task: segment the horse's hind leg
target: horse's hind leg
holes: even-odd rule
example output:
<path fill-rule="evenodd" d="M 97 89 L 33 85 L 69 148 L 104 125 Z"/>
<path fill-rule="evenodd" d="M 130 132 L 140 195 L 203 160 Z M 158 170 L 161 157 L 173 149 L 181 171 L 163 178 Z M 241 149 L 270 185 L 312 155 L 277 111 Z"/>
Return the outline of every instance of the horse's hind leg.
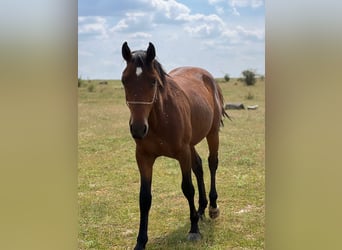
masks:
<path fill-rule="evenodd" d="M 202 161 L 200 157 L 196 151 L 194 147 L 192 147 L 191 150 L 192 165 L 192 169 L 196 177 L 198 186 L 199 194 L 199 203 L 198 214 L 200 218 L 203 218 L 204 213 L 208 203 L 206 196 L 205 186 L 203 178 L 203 174 Z"/>
<path fill-rule="evenodd" d="M 209 215 L 211 218 L 215 218 L 219 216 L 219 209 L 217 205 L 217 199 L 218 197 L 216 189 L 216 172 L 218 165 L 218 157 L 219 137 L 218 130 L 216 131 L 215 129 L 215 131 L 209 134 L 208 133 L 207 139 L 209 150 L 209 154 L 208 161 L 210 172 L 211 179 L 211 183 L 209 195 L 210 203 L 209 211 Z"/>

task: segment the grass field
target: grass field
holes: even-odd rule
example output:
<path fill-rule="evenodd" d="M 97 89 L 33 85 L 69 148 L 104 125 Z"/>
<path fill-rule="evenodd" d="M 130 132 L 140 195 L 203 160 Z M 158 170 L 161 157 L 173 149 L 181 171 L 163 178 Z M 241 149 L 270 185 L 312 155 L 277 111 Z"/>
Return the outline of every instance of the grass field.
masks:
<path fill-rule="evenodd" d="M 219 167 L 217 173 L 218 204 L 221 211 L 220 218 L 211 221 L 206 210 L 206 218 L 198 223 L 203 237 L 199 242 L 188 242 L 186 238 L 190 226 L 188 205 L 181 189 L 181 177 L 180 168 L 177 161 L 162 157 L 157 160 L 154 167 L 152 190 L 152 206 L 150 212 L 148 249 L 264 249 L 265 217 L 265 167 L 264 163 L 265 151 L 264 137 L 265 109 L 264 81 L 258 81 L 255 86 L 248 87 L 232 78 L 228 83 L 219 80 L 226 102 L 241 102 L 247 105 L 259 105 L 258 110 L 228 110 L 233 122 L 225 118 L 225 126 L 221 129 L 220 136 Z M 131 249 L 135 246 L 139 223 L 139 213 L 138 196 L 140 183 L 138 170 L 135 161 L 135 144 L 130 135 L 128 125 L 129 111 L 125 103 L 124 92 L 120 81 L 108 81 L 108 85 L 99 85 L 97 80 L 83 81 L 79 91 L 79 156 L 78 179 L 79 229 L 78 249 Z M 209 189 L 209 173 L 207 161 L 208 151 L 205 140 L 196 147 L 202 159 L 207 193 Z M 194 185 L 197 189 L 197 185 L 193 177 Z M 196 189 L 196 207 L 198 197 Z"/>

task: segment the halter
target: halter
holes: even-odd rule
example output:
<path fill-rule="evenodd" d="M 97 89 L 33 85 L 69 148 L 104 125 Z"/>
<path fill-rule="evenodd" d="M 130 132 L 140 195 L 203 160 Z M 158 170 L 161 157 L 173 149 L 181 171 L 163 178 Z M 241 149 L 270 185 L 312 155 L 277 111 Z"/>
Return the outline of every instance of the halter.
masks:
<path fill-rule="evenodd" d="M 146 105 L 150 105 L 154 103 L 156 99 L 157 87 L 158 83 L 157 85 L 157 81 L 156 81 L 154 86 L 155 90 L 154 88 L 154 93 L 152 101 L 148 102 L 144 101 L 127 101 L 126 99 L 126 103 L 128 107 L 131 104 Z"/>

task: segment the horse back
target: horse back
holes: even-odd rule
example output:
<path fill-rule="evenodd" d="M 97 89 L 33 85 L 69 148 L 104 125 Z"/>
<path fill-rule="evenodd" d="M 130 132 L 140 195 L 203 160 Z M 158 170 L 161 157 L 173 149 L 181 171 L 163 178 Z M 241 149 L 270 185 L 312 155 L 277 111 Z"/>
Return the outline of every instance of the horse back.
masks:
<path fill-rule="evenodd" d="M 221 117 L 222 112 L 221 112 L 223 104 L 221 92 L 212 75 L 204 69 L 192 67 L 183 67 L 172 70 L 169 74 L 175 82 L 185 94 L 189 102 L 191 117 L 191 125 L 193 130 L 192 143 L 196 144 L 206 136 L 212 130 L 218 130 L 220 125 Z"/>

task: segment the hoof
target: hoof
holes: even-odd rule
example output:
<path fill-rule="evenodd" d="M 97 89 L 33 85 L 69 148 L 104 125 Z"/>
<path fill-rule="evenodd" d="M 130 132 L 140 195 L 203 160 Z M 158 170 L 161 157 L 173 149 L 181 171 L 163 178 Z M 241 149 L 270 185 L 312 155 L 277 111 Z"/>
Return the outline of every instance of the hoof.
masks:
<path fill-rule="evenodd" d="M 190 241 L 197 241 L 201 239 L 202 238 L 200 233 L 189 233 L 187 239 Z"/>
<path fill-rule="evenodd" d="M 209 214 L 210 218 L 214 219 L 218 217 L 220 215 L 220 211 L 219 208 L 220 207 L 214 208 L 210 206 L 209 209 Z"/>

